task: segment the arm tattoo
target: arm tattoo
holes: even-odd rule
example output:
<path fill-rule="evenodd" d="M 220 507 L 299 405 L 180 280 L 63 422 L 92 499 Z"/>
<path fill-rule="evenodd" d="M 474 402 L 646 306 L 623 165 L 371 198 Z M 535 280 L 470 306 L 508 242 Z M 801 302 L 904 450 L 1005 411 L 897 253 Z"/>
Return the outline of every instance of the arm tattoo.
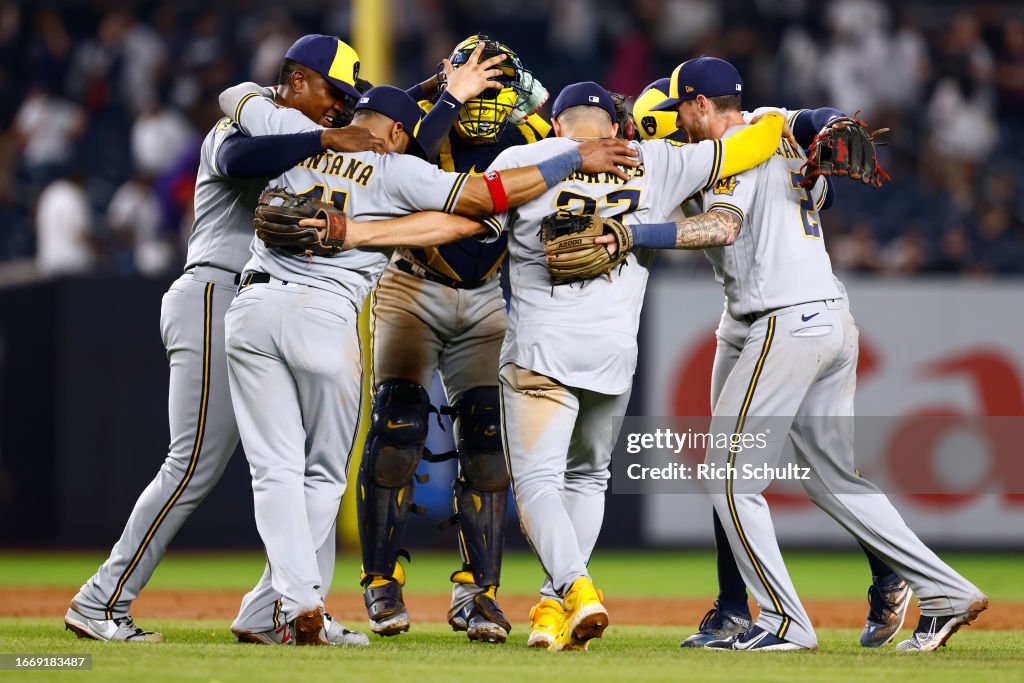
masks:
<path fill-rule="evenodd" d="M 719 210 L 714 210 L 676 222 L 676 249 L 700 249 L 728 245 L 732 243 L 738 234 L 742 221 L 740 217 L 731 211 Z"/>

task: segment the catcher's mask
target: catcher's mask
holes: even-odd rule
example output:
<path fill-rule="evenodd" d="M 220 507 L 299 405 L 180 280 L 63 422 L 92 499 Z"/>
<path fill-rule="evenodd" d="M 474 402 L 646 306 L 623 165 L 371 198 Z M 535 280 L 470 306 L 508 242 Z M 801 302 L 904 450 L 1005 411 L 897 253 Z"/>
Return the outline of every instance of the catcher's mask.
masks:
<path fill-rule="evenodd" d="M 519 57 L 507 46 L 482 34 L 469 37 L 457 45 L 448 60 L 456 70 L 466 62 L 479 43 L 485 43 L 485 48 L 481 56 L 480 62 L 503 53 L 507 59 L 496 67 L 502 71 L 502 75 L 493 79 L 503 84 L 501 91 L 490 87 L 477 97 L 467 101 L 460 110 L 455 127 L 459 135 L 477 142 L 494 142 L 509 123 L 513 109 L 530 95 L 529 88 L 525 87 L 531 74 L 525 70 Z M 443 69 L 439 69 L 439 78 L 442 90 L 446 85 Z"/>

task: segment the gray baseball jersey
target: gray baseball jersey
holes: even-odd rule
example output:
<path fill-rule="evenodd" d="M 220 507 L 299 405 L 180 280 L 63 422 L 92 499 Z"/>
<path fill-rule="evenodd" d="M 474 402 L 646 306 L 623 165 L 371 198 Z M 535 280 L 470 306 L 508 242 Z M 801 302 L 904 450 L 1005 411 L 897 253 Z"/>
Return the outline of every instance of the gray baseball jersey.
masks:
<path fill-rule="evenodd" d="M 630 222 L 665 222 L 686 198 L 717 180 L 723 146 L 715 141 L 683 146 L 665 140 L 632 144 L 639 151 L 641 164 L 627 183 L 609 175 L 576 174 L 529 203 L 494 219 L 509 230 L 511 305 L 500 370 L 503 433 L 518 510 L 547 576 L 541 590 L 543 597 L 558 599 L 577 577 L 588 575 L 586 566 L 600 531 L 612 448 L 617 435 L 615 417 L 625 414 L 636 365 L 639 318 L 648 276 L 649 253 L 631 254 L 625 265 L 608 278 L 597 278 L 580 285 L 551 286 L 538 233 L 543 217 L 559 210 L 623 217 Z M 572 139 L 555 138 L 504 151 L 491 166 L 500 169 L 534 164 L 580 144 Z"/>
<path fill-rule="evenodd" d="M 800 186 L 803 176 L 800 171 L 805 159 L 801 151 L 783 140 L 776 153 L 765 163 L 735 176 L 719 180 L 704 196 L 703 210 L 730 210 L 742 219 L 748 215 L 757 219 L 744 220 L 734 245 L 704 250 L 714 267 L 716 278 L 724 286 L 731 316 L 738 317 L 811 301 L 839 298 L 843 295 L 832 272 L 830 260 L 824 244 L 818 209 L 825 201 L 827 184 L 820 178 L 811 190 Z M 726 132 L 727 136 L 743 128 L 737 125 Z"/>
<path fill-rule="evenodd" d="M 501 365 L 511 362 L 553 378 L 566 385 L 609 394 L 621 394 L 629 389 L 636 366 L 639 318 L 648 275 L 650 255 L 646 252 L 630 254 L 625 265 L 612 274 L 612 279 L 598 278 L 579 285 L 552 287 L 544 260 L 544 250 L 538 235 L 542 218 L 562 208 L 577 213 L 625 217 L 626 222 L 664 223 L 686 198 L 715 182 L 721 163 L 722 145 L 717 140 L 688 145 L 658 140 L 631 144 L 639 151 L 641 164 L 626 183 L 609 174 L 593 175 L 578 173 L 528 203 L 495 219 L 509 230 L 511 301 L 508 330 L 502 351 Z M 532 165 L 580 144 L 568 138 L 552 138 L 504 151 L 491 165 L 491 170 Z"/>
<path fill-rule="evenodd" d="M 745 450 L 711 446 L 706 457 L 708 464 L 741 473 L 746 466 L 777 466 L 787 436 L 794 443 L 797 465 L 807 469 L 802 483 L 813 501 L 909 583 L 927 617 L 962 613 L 982 597 L 979 590 L 938 558 L 915 536 L 883 493 L 856 473 L 852 426 L 859 334 L 825 250 L 817 210 L 823 200 L 820 181 L 814 193 L 799 186 L 803 155 L 783 141 L 775 155 L 759 167 L 718 182 L 704 197 L 704 208 L 732 211 L 744 219 L 734 245 L 707 251 L 725 288 L 731 320 L 720 325 L 715 364 L 712 433 L 771 434 L 765 447 Z M 703 482 L 721 519 L 741 575 L 760 607 L 758 626 L 787 641 L 809 648 L 817 646 L 816 635 L 788 574 L 774 534 L 769 510 L 761 493 L 771 480 L 733 475 Z"/>
<path fill-rule="evenodd" d="M 325 152 L 271 180 L 271 185 L 279 185 L 298 194 L 311 194 L 331 202 L 355 221 L 376 220 L 406 215 L 420 210 L 451 211 L 455 205 L 468 174 L 447 173 L 418 158 L 406 155 L 366 152 L 342 154 L 334 152 Z M 392 249 L 374 250 L 351 249 L 333 257 L 320 256 L 304 257 L 267 247 L 260 239 L 252 239 L 252 259 L 246 265 L 246 270 L 261 271 L 279 279 L 329 290 L 350 299 L 358 309 L 390 260 Z"/>
<path fill-rule="evenodd" d="M 195 222 L 189 239 L 186 270 L 195 266 L 212 266 L 239 273 L 250 256 L 249 249 L 253 236 L 252 216 L 260 193 L 267 183 L 262 179 L 233 179 L 224 175 L 217 165 L 217 157 L 220 147 L 226 139 L 240 132 L 251 135 L 288 134 L 306 132 L 320 128 L 297 110 L 279 107 L 261 97 L 269 109 L 257 106 L 239 107 L 239 112 L 244 109 L 249 125 L 244 127 L 240 122 L 224 117 L 214 127 L 203 141 L 195 195 Z"/>
<path fill-rule="evenodd" d="M 447 173 L 420 159 L 406 155 L 365 152 L 344 154 L 327 151 L 301 163 L 270 182 L 270 186 L 282 186 L 297 194 L 309 194 L 334 204 L 354 220 L 375 220 L 402 216 L 418 211 L 432 210 L 452 212 L 468 174 Z M 302 257 L 267 247 L 261 240 L 251 237 L 251 258 L 244 269 L 264 272 L 281 280 L 325 289 L 349 298 L 359 308 L 387 265 L 393 250 L 349 250 L 332 257 Z M 294 119 L 295 111 L 279 107 L 266 98 L 251 93 L 241 98 L 237 106 L 238 116 L 242 130 L 259 135 L 272 134 Z"/>

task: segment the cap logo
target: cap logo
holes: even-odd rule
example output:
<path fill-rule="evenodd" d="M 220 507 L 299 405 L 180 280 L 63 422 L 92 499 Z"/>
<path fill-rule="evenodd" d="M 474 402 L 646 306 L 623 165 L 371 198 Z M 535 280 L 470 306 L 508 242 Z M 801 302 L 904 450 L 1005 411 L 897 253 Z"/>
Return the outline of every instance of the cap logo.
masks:
<path fill-rule="evenodd" d="M 588 96 L 588 100 L 593 103 L 599 103 L 601 99 L 597 96 L 591 95 L 592 96 Z"/>
<path fill-rule="evenodd" d="M 364 104 L 369 102 L 371 98 L 367 97 L 362 97 L 359 101 L 360 104 Z"/>
<path fill-rule="evenodd" d="M 338 40 L 336 53 L 327 74 L 328 76 L 353 86 L 358 75 L 359 67 L 359 59 L 355 50 L 343 41 Z"/>
<path fill-rule="evenodd" d="M 694 92 L 694 88 L 693 86 L 686 85 L 684 88 L 685 92 L 688 93 Z"/>
<path fill-rule="evenodd" d="M 742 91 L 742 84 L 737 83 L 736 85 L 735 83 L 735 89 L 737 92 Z"/>

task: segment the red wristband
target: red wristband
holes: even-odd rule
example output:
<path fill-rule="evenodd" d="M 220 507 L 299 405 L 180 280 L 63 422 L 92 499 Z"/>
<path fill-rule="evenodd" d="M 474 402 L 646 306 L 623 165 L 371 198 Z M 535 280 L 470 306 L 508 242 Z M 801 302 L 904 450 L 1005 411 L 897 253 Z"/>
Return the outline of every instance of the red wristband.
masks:
<path fill-rule="evenodd" d="M 493 201 L 494 207 L 493 213 L 496 214 L 504 213 L 509 209 L 508 198 L 502 183 L 500 173 L 496 171 L 486 171 L 483 176 Z"/>

